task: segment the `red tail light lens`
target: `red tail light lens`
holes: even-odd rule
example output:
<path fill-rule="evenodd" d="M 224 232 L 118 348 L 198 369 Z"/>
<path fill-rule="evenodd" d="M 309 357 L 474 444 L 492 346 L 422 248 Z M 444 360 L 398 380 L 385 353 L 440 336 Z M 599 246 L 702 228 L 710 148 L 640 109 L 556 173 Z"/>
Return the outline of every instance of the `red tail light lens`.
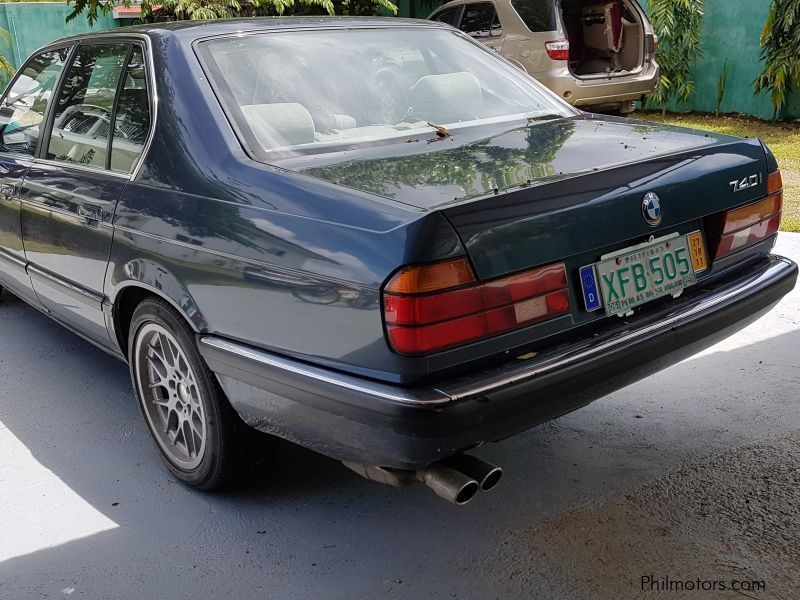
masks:
<path fill-rule="evenodd" d="M 652 55 L 657 53 L 658 47 L 658 36 L 655 34 L 648 34 L 646 37 L 645 53 Z"/>
<path fill-rule="evenodd" d="M 768 175 L 768 191 L 771 195 L 765 199 L 725 213 L 722 231 L 716 254 L 717 259 L 752 245 L 776 233 L 780 229 L 783 194 L 782 195 L 782 179 L 779 171 Z"/>
<path fill-rule="evenodd" d="M 470 268 L 470 281 L 462 283 L 464 276 L 455 281 L 441 276 L 448 271 L 444 266 L 447 262 L 434 265 L 404 268 L 391 279 L 384 289 L 384 312 L 389 343 L 394 350 L 405 355 L 425 354 L 506 332 L 569 312 L 570 306 L 565 265 L 561 263 L 482 283 L 475 280 Z M 439 273 L 440 279 L 435 281 L 422 276 L 424 269 L 430 274 L 430 268 Z M 406 284 L 410 281 L 426 283 L 418 289 Z"/>
<path fill-rule="evenodd" d="M 569 60 L 569 55 L 570 45 L 568 40 L 557 40 L 553 41 L 545 42 L 545 48 L 549 57 L 554 60 Z"/>

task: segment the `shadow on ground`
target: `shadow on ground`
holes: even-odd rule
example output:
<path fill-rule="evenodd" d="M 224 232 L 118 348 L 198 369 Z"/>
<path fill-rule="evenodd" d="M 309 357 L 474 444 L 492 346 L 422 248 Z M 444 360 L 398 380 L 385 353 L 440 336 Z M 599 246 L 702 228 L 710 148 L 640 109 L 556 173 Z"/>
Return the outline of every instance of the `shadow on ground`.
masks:
<path fill-rule="evenodd" d="M 565 417 L 507 441 L 481 449 L 480 455 L 503 466 L 507 476 L 497 490 L 460 509 L 450 506 L 422 488 L 395 490 L 364 481 L 334 461 L 286 443 L 242 487 L 223 495 L 196 493 L 175 482 L 164 470 L 146 432 L 132 394 L 126 366 L 84 342 L 8 294 L 0 310 L 3 331 L 0 340 L 0 421 L 41 464 L 117 527 L 0 562 L 0 598 L 65 597 L 73 593 L 88 598 L 217 598 L 225 594 L 238 598 L 368 598 L 380 596 L 481 598 L 527 596 L 521 587 L 506 587 L 479 567 L 502 547 L 501 555 L 534 557 L 545 551 L 550 539 L 513 533 L 540 526 L 552 517 L 599 500 L 620 496 L 690 460 L 798 429 L 800 412 L 796 397 L 800 384 L 795 370 L 800 334 L 796 328 L 775 336 L 763 335 L 775 325 L 756 323 L 756 342 L 740 333 L 740 343 L 704 354 Z M 49 526 L 56 530 L 73 517 L 67 510 Z M 547 564 L 535 577 L 548 578 Z M 551 587 L 553 597 L 568 593 Z"/>

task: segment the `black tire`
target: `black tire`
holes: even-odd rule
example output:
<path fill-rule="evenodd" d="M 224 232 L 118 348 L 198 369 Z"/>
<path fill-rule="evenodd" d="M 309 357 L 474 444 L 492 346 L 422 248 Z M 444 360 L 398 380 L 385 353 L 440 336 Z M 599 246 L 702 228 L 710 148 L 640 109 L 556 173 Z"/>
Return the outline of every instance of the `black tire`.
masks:
<path fill-rule="evenodd" d="M 180 480 L 190 486 L 205 490 L 221 489 L 236 482 L 252 462 L 246 458 L 256 432 L 243 422 L 230 405 L 216 378 L 206 366 L 195 345 L 194 333 L 182 317 L 165 301 L 154 297 L 142 301 L 134 312 L 129 329 L 128 352 L 132 384 L 143 416 L 149 432 L 168 469 Z M 185 365 L 193 377 L 184 379 L 184 383 L 151 386 L 153 377 L 158 376 L 160 382 L 180 378 L 179 367 L 170 379 L 164 378 L 161 373 L 170 371 L 160 359 L 166 347 L 171 354 L 176 341 L 185 362 L 176 359 L 176 364 Z M 198 449 L 197 440 L 201 437 L 194 428 L 197 423 L 202 423 L 202 440 Z M 175 441 L 168 443 L 171 436 L 170 423 L 175 424 Z M 184 406 L 179 412 L 177 405 Z"/>

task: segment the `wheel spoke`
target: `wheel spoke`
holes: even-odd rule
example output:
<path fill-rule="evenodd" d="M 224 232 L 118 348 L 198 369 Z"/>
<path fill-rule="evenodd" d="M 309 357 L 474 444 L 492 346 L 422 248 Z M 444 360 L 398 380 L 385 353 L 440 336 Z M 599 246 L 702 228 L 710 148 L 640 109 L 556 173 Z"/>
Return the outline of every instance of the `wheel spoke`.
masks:
<path fill-rule="evenodd" d="M 173 369 L 177 370 L 178 364 L 181 354 L 177 347 L 172 341 L 168 339 L 167 342 L 167 346 L 170 357 L 170 365 Z"/>
<path fill-rule="evenodd" d="M 196 453 L 195 441 L 192 429 L 190 424 L 188 420 L 184 420 L 181 425 L 181 428 L 184 441 L 186 445 L 186 450 L 190 457 L 191 456 Z"/>
<path fill-rule="evenodd" d="M 160 380 L 168 378 L 169 374 L 169 370 L 157 355 L 155 356 L 147 356 L 146 358 L 148 366 L 150 370 L 150 377 L 151 381 L 155 378 L 154 375 L 157 375 L 157 379 Z"/>
<path fill-rule="evenodd" d="M 192 411 L 192 412 L 188 420 L 194 432 L 201 440 L 204 436 L 202 418 L 196 411 Z"/>
<path fill-rule="evenodd" d="M 167 387 L 169 380 L 169 375 L 168 371 L 163 364 L 160 364 L 152 358 L 148 356 L 147 359 L 150 370 L 151 383 L 147 386 L 152 389 L 159 387 Z"/>
<path fill-rule="evenodd" d="M 164 351 L 162 338 L 160 334 L 156 334 L 151 342 L 149 347 L 153 354 L 155 354 L 166 368 L 168 364 L 169 364 L 166 355 Z"/>

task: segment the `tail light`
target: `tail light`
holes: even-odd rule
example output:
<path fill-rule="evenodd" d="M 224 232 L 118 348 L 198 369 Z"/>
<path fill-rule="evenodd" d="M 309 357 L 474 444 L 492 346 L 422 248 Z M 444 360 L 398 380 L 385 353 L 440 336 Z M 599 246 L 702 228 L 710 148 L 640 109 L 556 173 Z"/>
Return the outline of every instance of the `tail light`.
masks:
<path fill-rule="evenodd" d="M 554 41 L 545 42 L 545 48 L 549 57 L 554 60 L 569 60 L 569 55 L 570 45 L 568 40 L 558 40 Z"/>
<path fill-rule="evenodd" d="M 645 40 L 645 53 L 651 55 L 656 54 L 658 47 L 658 36 L 655 34 L 647 34 Z"/>
<path fill-rule="evenodd" d="M 721 235 L 716 254 L 717 259 L 752 245 L 776 233 L 780 229 L 783 194 L 782 190 L 783 186 L 780 170 L 768 175 L 767 187 L 769 196 L 763 200 L 749 204 L 741 208 L 723 213 L 723 223 L 721 227 Z"/>
<path fill-rule="evenodd" d="M 391 278 L 384 288 L 383 303 L 388 341 L 396 352 L 406 355 L 425 354 L 510 331 L 569 312 L 570 306 L 566 270 L 564 263 L 553 264 L 510 276 L 483 282 L 477 280 L 468 261 L 464 258 L 427 265 L 405 267 Z"/>

